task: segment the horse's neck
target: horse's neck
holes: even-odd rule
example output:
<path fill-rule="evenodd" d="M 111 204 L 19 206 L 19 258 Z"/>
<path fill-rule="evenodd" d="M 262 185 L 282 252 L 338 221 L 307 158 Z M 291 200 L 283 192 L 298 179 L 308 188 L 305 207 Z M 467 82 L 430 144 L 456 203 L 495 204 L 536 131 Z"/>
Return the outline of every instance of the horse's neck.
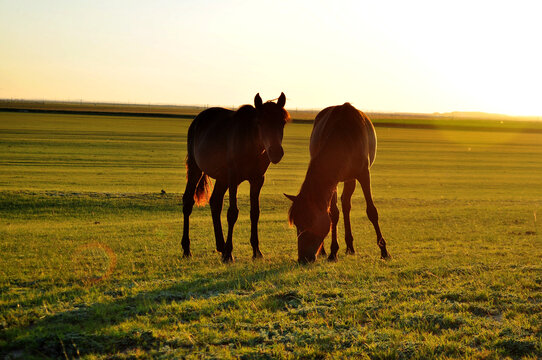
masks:
<path fill-rule="evenodd" d="M 257 125 L 254 118 L 237 118 L 233 117 L 231 121 L 234 121 L 234 126 L 236 126 L 236 130 L 238 138 L 242 144 L 253 144 L 254 149 L 257 151 L 261 151 L 265 148 L 259 137 Z"/>
<path fill-rule="evenodd" d="M 301 188 L 299 195 L 308 201 L 313 202 L 317 207 L 327 208 L 333 191 L 337 185 L 337 183 L 333 176 L 322 166 L 317 162 L 311 161 L 305 180 Z"/>

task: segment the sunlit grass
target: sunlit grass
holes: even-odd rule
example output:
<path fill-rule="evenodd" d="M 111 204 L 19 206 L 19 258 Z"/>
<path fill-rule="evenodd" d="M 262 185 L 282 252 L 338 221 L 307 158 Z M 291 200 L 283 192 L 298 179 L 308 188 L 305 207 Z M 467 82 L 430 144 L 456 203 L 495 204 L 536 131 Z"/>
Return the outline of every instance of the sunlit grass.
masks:
<path fill-rule="evenodd" d="M 297 193 L 306 171 L 311 124 L 290 123 L 285 129 L 285 158 L 269 168 L 261 198 L 260 238 L 264 260 L 251 260 L 248 184 L 241 185 L 239 193 L 240 216 L 234 232 L 234 264 L 224 265 L 215 251 L 209 207 L 195 208 L 191 220 L 193 259 L 181 258 L 181 199 L 185 178 L 184 167 L 186 120 L 0 113 L 0 354 L 9 358 L 49 357 L 118 358 L 143 357 L 234 358 L 481 358 L 538 358 L 542 350 L 542 238 L 535 214 L 542 214 L 542 134 L 512 132 L 501 138 L 495 131 L 378 127 L 379 147 L 373 174 L 373 192 L 393 260 L 381 262 L 372 227 L 365 215 L 360 188 L 354 193 L 352 218 L 356 256 L 345 256 L 343 238 L 337 264 L 321 260 L 311 266 L 299 266 L 296 262 L 295 230 L 287 226 L 286 215 L 289 203 L 281 193 Z"/>

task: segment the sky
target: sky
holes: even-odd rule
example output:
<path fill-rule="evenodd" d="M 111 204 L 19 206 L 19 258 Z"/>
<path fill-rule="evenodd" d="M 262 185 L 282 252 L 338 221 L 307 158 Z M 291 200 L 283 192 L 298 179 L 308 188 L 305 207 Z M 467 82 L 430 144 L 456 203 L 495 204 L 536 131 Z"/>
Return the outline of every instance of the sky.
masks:
<path fill-rule="evenodd" d="M 0 0 L 0 98 L 121 102 L 134 103 L 237 106 L 252 102 L 256 93 L 260 93 L 265 100 L 275 98 L 283 91 L 287 98 L 286 107 L 316 109 L 348 101 L 365 111 L 421 112 L 478 111 L 516 115 L 542 115 L 542 2 L 517 0 L 509 1 L 446 0 L 438 1 L 328 1 L 156 0 L 152 1 L 88 0 Z"/>

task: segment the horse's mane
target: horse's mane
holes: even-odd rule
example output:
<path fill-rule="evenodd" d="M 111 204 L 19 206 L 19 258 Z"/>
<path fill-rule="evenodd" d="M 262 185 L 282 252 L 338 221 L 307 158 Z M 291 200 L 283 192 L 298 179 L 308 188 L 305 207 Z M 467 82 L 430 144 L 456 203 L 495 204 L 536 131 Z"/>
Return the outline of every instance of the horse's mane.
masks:
<path fill-rule="evenodd" d="M 239 118 L 246 119 L 255 116 L 256 112 L 256 108 L 254 106 L 250 105 L 243 105 L 236 111 L 234 116 Z M 282 108 L 280 108 L 281 113 L 281 117 L 285 123 L 287 123 L 291 122 L 291 118 L 289 113 L 286 109 Z M 277 105 L 272 101 L 267 101 L 267 102 L 263 104 L 264 112 L 266 108 L 267 103 L 268 104 L 273 104 Z"/>
<path fill-rule="evenodd" d="M 283 120 L 284 118 L 285 123 L 288 123 L 292 121 L 289 113 L 286 109 L 282 108 L 283 116 Z"/>
<path fill-rule="evenodd" d="M 325 178 L 322 178 L 322 174 L 315 174 L 319 169 L 315 169 L 314 162 L 311 161 L 304 181 L 301 187 L 299 194 L 292 204 L 288 212 L 288 220 L 290 225 L 293 225 L 295 219 L 311 218 L 310 217 L 311 210 L 317 208 L 325 208 L 327 212 L 330 204 L 331 195 L 334 187 L 332 186 L 327 189 Z M 326 190 L 330 190 L 328 194 L 322 193 Z"/>
<path fill-rule="evenodd" d="M 234 116 L 238 118 L 245 119 L 252 117 L 254 117 L 256 113 L 256 109 L 251 105 L 244 105 L 235 111 Z"/>
<path fill-rule="evenodd" d="M 287 123 L 291 122 L 291 118 L 289 113 L 286 109 L 277 106 L 273 108 L 279 108 L 281 112 L 281 116 L 285 123 Z M 277 105 L 271 100 L 270 100 L 263 104 L 263 108 L 265 112 L 266 107 L 269 108 L 268 104 L 272 104 Z"/>

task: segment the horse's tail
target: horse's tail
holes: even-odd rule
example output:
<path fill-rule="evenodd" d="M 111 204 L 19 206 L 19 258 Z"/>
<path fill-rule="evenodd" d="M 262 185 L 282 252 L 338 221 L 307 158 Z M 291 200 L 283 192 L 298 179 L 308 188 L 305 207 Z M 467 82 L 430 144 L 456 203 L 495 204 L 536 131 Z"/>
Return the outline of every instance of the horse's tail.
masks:
<path fill-rule="evenodd" d="M 211 185 L 209 178 L 197 165 L 192 157 L 188 154 L 186 158 L 187 180 L 188 182 L 190 177 L 198 179 L 196 187 L 193 196 L 196 206 L 202 206 L 206 205 L 209 199 L 209 196 Z"/>
<path fill-rule="evenodd" d="M 194 195 L 194 199 L 197 206 L 204 206 L 209 200 L 209 194 L 211 186 L 209 180 L 209 176 L 204 173 L 202 173 L 202 175 L 197 185 L 196 190 Z"/>
<path fill-rule="evenodd" d="M 193 146 L 193 133 L 192 126 L 190 126 L 188 133 L 186 164 L 187 174 L 187 181 L 197 179 L 197 184 L 193 196 L 196 206 L 204 206 L 208 202 L 211 185 L 208 174 L 207 175 L 200 169 L 195 160 Z"/>
<path fill-rule="evenodd" d="M 376 132 L 374 126 L 369 118 L 366 114 L 361 111 L 359 111 L 365 121 L 364 121 L 367 131 L 368 138 L 369 160 L 369 168 L 374 163 L 376 155 L 377 147 L 377 139 Z"/>

